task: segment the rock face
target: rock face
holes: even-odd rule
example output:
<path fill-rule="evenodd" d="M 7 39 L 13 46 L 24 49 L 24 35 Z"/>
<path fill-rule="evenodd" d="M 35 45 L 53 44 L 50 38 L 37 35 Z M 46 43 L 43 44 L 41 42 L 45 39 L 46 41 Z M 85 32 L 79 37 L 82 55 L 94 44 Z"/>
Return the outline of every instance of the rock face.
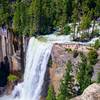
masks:
<path fill-rule="evenodd" d="M 81 96 L 71 99 L 72 100 L 100 100 L 100 84 L 95 83 L 86 88 Z"/>
<path fill-rule="evenodd" d="M 52 62 L 51 60 L 52 63 L 50 67 L 49 68 L 50 76 L 50 80 L 53 86 L 56 93 L 58 93 L 59 88 L 61 79 L 62 79 L 65 71 L 66 66 L 66 62 L 67 64 L 68 60 L 72 60 L 71 61 L 73 65 L 73 71 L 72 73 L 76 80 L 76 76 L 77 76 L 76 74 L 78 70 L 77 70 L 78 68 L 77 67 L 80 61 L 80 57 L 79 54 L 75 57 L 74 58 L 74 53 L 77 49 L 78 52 L 82 52 L 87 55 L 88 51 L 89 53 L 90 47 L 86 45 L 72 44 L 54 44 L 51 54 L 51 58 Z M 95 81 L 97 77 L 97 66 L 96 68 L 97 64 L 99 69 L 100 64 L 100 60 L 94 67 L 94 73 L 96 74 L 93 74 L 93 80 Z M 98 53 L 99 55 L 100 58 L 100 53 Z M 99 71 L 100 73 L 100 70 L 98 70 Z"/>
<path fill-rule="evenodd" d="M 77 70 L 77 66 L 80 60 L 80 56 L 77 55 L 77 57 L 73 57 L 74 53 L 72 52 L 76 50 L 81 51 L 87 53 L 88 51 L 87 47 L 88 48 L 89 47 L 82 45 L 84 46 L 82 46 L 75 44 L 70 45 L 72 44 L 55 44 L 53 47 L 51 54 L 51 58 L 52 62 L 50 69 L 49 67 L 50 71 L 50 75 L 51 83 L 53 84 L 54 88 L 54 89 L 56 92 L 57 94 L 59 89 L 60 83 L 60 82 L 64 74 L 66 66 L 66 62 L 67 64 L 68 60 L 72 60 L 71 61 L 74 66 L 73 65 L 73 70 L 72 74 L 75 76 L 76 76 Z"/>
<path fill-rule="evenodd" d="M 16 52 L 12 57 L 12 66 L 11 70 L 14 72 L 15 71 L 20 71 L 21 69 L 21 64 L 20 60 L 21 62 L 20 57 L 20 52 Z"/>

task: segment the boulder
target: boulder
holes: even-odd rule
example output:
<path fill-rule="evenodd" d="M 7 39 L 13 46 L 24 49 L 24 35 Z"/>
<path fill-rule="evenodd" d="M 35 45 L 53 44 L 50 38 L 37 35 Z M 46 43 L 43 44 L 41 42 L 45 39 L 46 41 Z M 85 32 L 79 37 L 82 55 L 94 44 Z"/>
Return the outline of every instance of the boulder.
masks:
<path fill-rule="evenodd" d="M 95 83 L 91 85 L 85 89 L 82 95 L 72 99 L 70 100 L 100 100 L 100 84 Z"/>

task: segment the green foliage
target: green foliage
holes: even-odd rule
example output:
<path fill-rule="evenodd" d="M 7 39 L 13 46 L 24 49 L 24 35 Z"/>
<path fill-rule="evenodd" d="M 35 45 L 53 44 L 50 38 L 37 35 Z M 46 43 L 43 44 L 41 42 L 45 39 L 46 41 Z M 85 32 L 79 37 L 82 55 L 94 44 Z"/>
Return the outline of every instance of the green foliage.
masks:
<path fill-rule="evenodd" d="M 80 93 L 83 93 L 84 89 L 85 89 L 91 84 L 91 80 L 93 72 L 93 66 L 88 63 L 87 61 L 87 57 L 82 53 L 80 54 L 81 56 L 81 62 L 79 63 L 78 70 L 77 78 L 80 88 Z"/>
<path fill-rule="evenodd" d="M 90 26 L 91 20 L 90 16 L 86 15 L 83 15 L 82 20 L 82 24 L 81 22 L 80 28 L 83 30 L 88 29 Z"/>
<path fill-rule="evenodd" d="M 74 93 L 73 95 L 73 89 L 71 88 L 75 85 L 73 84 L 74 82 L 72 74 L 71 76 L 72 68 L 72 64 L 70 60 L 69 60 L 66 66 L 66 72 L 65 72 L 63 80 L 61 82 L 60 89 L 59 93 L 57 97 L 57 100 L 69 100 L 72 96 L 73 98 Z"/>
<path fill-rule="evenodd" d="M 71 30 L 70 26 L 66 25 L 65 25 L 64 29 L 64 33 L 65 35 L 69 35 L 71 31 Z"/>
<path fill-rule="evenodd" d="M 26 9 L 27 8 L 25 2 L 21 2 L 17 1 L 16 4 L 16 8 L 14 13 L 13 24 L 14 31 L 18 33 L 18 34 L 22 36 L 24 34 L 26 34 L 27 30 L 28 25 L 27 27 L 28 21 L 28 19 Z"/>
<path fill-rule="evenodd" d="M 100 73 L 99 71 L 97 79 L 97 83 L 100 83 Z"/>
<path fill-rule="evenodd" d="M 12 10 L 11 5 L 8 0 L 1 0 L 0 3 L 0 26 L 5 23 L 8 25 L 10 21 L 9 18 L 11 15 L 11 11 L 10 10 L 11 8 Z"/>
<path fill-rule="evenodd" d="M 29 14 L 30 22 L 29 20 L 30 26 L 29 24 L 30 28 L 30 32 L 31 34 L 35 33 L 40 34 L 46 34 L 51 32 L 52 30 L 52 29 L 54 23 L 54 19 L 55 15 L 54 16 L 55 12 L 54 14 L 55 11 L 54 6 L 54 1 L 52 0 L 47 0 L 49 1 L 45 0 L 42 1 L 40 0 L 35 1 L 37 0 L 32 0 L 31 4 L 29 8 Z"/>
<path fill-rule="evenodd" d="M 99 4 L 100 1 L 98 0 L 96 0 L 96 7 L 95 11 L 97 14 L 97 16 L 100 16 L 100 2 Z"/>
<path fill-rule="evenodd" d="M 100 47 L 100 40 L 98 38 L 95 42 L 94 47 L 95 49 L 99 49 Z"/>
<path fill-rule="evenodd" d="M 56 100 L 55 93 L 54 94 L 53 86 L 50 85 L 49 87 L 48 94 L 46 98 L 46 100 Z"/>
<path fill-rule="evenodd" d="M 72 19 L 73 23 L 73 27 L 74 29 L 73 30 L 75 35 L 76 29 L 75 31 L 76 27 L 76 23 L 78 20 L 78 9 L 75 7 L 73 11 Z"/>
<path fill-rule="evenodd" d="M 96 1 L 90 0 L 84 0 L 86 1 L 78 0 L 80 1 L 76 0 L 41 0 L 17 0 L 13 2 L 12 2 L 8 0 L 1 0 L 0 3 L 0 25 L 4 24 L 4 23 L 9 27 L 11 23 L 13 27 L 15 32 L 16 31 L 17 33 L 24 34 L 34 35 L 37 34 L 47 34 L 52 32 L 53 31 L 53 27 L 59 27 L 62 29 L 62 33 L 68 34 L 70 29 L 70 28 L 66 26 L 65 25 L 71 22 L 74 23 L 74 34 L 75 32 L 76 22 L 80 22 L 81 18 L 82 19 L 81 24 L 81 29 L 83 30 L 89 28 L 89 26 L 92 18 L 93 19 L 95 23 L 96 17 L 97 19 L 100 14 L 100 5 L 99 0 L 94 0 Z M 11 20 L 10 18 L 14 19 L 13 20 L 13 25 Z M 65 29 L 64 27 L 65 26 Z"/>
<path fill-rule="evenodd" d="M 89 38 L 89 33 L 85 33 L 81 34 L 81 35 L 80 39 L 83 40 L 85 40 Z"/>
<path fill-rule="evenodd" d="M 88 60 L 91 65 L 95 65 L 97 62 L 98 55 L 96 50 L 94 49 L 93 49 L 89 51 L 88 56 Z"/>
<path fill-rule="evenodd" d="M 8 77 L 8 78 L 9 81 L 13 81 L 17 80 L 17 76 L 16 76 L 12 74 L 11 73 Z"/>
<path fill-rule="evenodd" d="M 100 31 L 99 29 L 97 29 L 93 31 L 92 35 L 95 36 L 100 36 L 99 30 Z"/>

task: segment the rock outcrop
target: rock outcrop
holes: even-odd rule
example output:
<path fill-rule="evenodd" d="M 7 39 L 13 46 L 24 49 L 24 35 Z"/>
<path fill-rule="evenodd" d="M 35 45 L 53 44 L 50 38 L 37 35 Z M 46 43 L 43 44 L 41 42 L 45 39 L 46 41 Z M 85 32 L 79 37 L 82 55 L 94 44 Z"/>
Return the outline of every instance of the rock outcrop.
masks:
<path fill-rule="evenodd" d="M 20 71 L 21 70 L 21 66 L 20 53 L 18 50 L 14 55 L 13 54 L 11 61 L 12 59 L 12 67 L 11 69 L 14 73 L 16 71 Z"/>
<path fill-rule="evenodd" d="M 81 96 L 71 99 L 72 100 L 100 100 L 100 84 L 95 83 L 86 88 Z"/>
<path fill-rule="evenodd" d="M 54 44 L 51 54 L 51 58 L 52 62 L 50 69 L 49 67 L 50 71 L 50 75 L 51 83 L 53 84 L 55 92 L 58 93 L 59 88 L 61 79 L 62 79 L 65 71 L 66 66 L 66 62 L 67 64 L 68 60 L 72 60 L 71 61 L 74 66 L 73 65 L 73 70 L 72 74 L 76 77 L 77 70 L 77 66 L 80 60 L 79 52 L 76 57 L 74 57 L 74 51 L 78 50 L 80 52 L 83 51 L 81 52 L 87 53 L 88 51 L 88 49 L 89 47 L 85 45 L 71 44 Z"/>
<path fill-rule="evenodd" d="M 80 57 L 79 52 L 82 52 L 87 55 L 87 52 L 88 54 L 89 50 L 92 50 L 90 49 L 92 48 L 87 45 L 73 44 L 56 44 L 58 43 L 54 44 L 51 54 L 51 61 L 52 63 L 50 67 L 49 66 L 50 71 L 49 69 L 50 73 L 50 80 L 53 86 L 56 93 L 58 93 L 60 84 L 60 81 L 63 77 L 65 70 L 66 66 L 66 62 L 67 64 L 68 60 L 72 60 L 71 61 L 73 65 L 73 71 L 72 73 L 75 79 L 76 79 L 77 74 L 76 76 L 76 74 L 78 70 L 78 68 L 77 67 L 80 61 Z M 94 67 L 94 72 L 92 80 L 95 81 L 96 81 L 98 73 L 99 71 L 100 73 L 100 67 L 99 69 L 100 65 L 100 61 L 98 61 L 96 65 Z M 100 48 L 98 51 L 98 59 L 100 59 Z M 78 53 L 76 57 L 74 57 L 75 51 L 78 51 Z"/>

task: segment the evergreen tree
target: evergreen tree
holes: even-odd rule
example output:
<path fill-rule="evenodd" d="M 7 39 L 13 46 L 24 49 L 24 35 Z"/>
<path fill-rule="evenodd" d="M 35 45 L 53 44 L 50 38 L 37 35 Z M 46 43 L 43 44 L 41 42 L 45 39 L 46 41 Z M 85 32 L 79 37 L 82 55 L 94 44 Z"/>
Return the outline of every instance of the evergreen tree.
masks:
<path fill-rule="evenodd" d="M 74 85 L 73 82 L 74 84 L 73 76 L 71 75 L 72 69 L 72 64 L 70 60 L 69 60 L 66 66 L 67 67 L 66 70 L 63 80 L 61 81 L 60 90 L 58 95 L 57 100 L 68 100 L 73 97 L 73 89 L 72 89 Z"/>
<path fill-rule="evenodd" d="M 55 4 L 56 6 L 56 23 L 57 27 L 58 25 L 62 28 L 63 28 L 65 24 L 67 19 L 66 18 L 66 0 L 57 0 Z"/>
<path fill-rule="evenodd" d="M 50 33 L 52 31 L 53 25 L 55 14 L 54 2 L 55 1 L 51 0 L 46 1 L 48 0 L 43 0 L 42 3 L 42 17 L 41 15 L 42 23 L 42 28 L 43 26 L 42 31 L 45 33 L 43 34 Z"/>
<path fill-rule="evenodd" d="M 32 0 L 32 1 L 28 9 L 29 22 L 29 34 L 34 35 L 36 31 L 36 25 L 34 20 L 35 16 L 35 11 L 36 13 L 35 8 L 35 0 Z"/>
<path fill-rule="evenodd" d="M 100 15 L 100 5 L 99 0 L 80 0 L 46 0 L 16 0 L 16 2 L 21 2 L 26 3 L 24 4 L 28 6 L 23 7 L 28 15 L 26 15 L 27 18 L 28 16 L 28 25 L 25 24 L 25 29 L 23 30 L 27 31 L 32 34 L 34 33 L 43 34 L 50 33 L 52 31 L 53 27 L 57 27 L 58 26 L 63 30 L 60 32 L 64 33 L 64 26 L 68 23 L 72 21 L 74 24 L 74 34 L 75 32 L 76 22 L 80 22 L 81 16 L 83 21 L 82 22 L 82 29 L 86 28 L 88 27 L 86 22 L 90 23 L 88 22 L 92 21 L 90 19 L 94 20 L 93 21 L 93 25 L 92 32 L 93 33 L 95 25 L 96 18 L 97 19 Z M 6 23 L 7 26 L 9 27 L 10 24 L 12 24 L 11 19 L 13 18 L 14 12 L 15 10 L 15 13 L 17 8 L 14 9 L 15 2 L 12 3 L 12 1 L 6 0 L 1 0 L 0 3 L 0 22 L 1 24 Z M 25 16 L 23 17 L 25 18 Z"/>
<path fill-rule="evenodd" d="M 1 0 L 0 3 L 0 25 L 3 25 L 1 24 L 7 23 L 9 14 L 9 4 L 8 0 Z"/>
<path fill-rule="evenodd" d="M 18 0 L 16 2 L 16 8 L 14 13 L 13 24 L 13 28 L 16 33 L 20 36 L 21 43 L 20 47 L 21 51 L 20 53 L 22 54 L 20 54 L 21 58 L 21 62 L 22 72 L 24 72 L 24 57 L 23 44 L 23 35 L 27 34 L 26 33 L 26 32 L 27 22 L 28 24 L 27 19 L 26 6 L 25 2 Z"/>
<path fill-rule="evenodd" d="M 14 11 L 14 3 L 13 3 L 8 0 L 0 0 L 0 26 L 3 25 L 5 25 L 8 31 L 10 28 L 12 28 L 12 22 Z"/>
<path fill-rule="evenodd" d="M 80 88 L 80 92 L 81 94 L 84 90 L 86 88 L 91 84 L 91 80 L 93 72 L 93 66 L 89 64 L 91 63 L 87 62 L 87 58 L 82 52 L 81 57 L 81 62 L 79 63 L 79 67 L 78 71 L 77 78 Z"/>
<path fill-rule="evenodd" d="M 66 16 L 67 22 L 71 22 L 72 15 L 73 11 L 73 3 L 72 5 L 73 1 L 74 0 L 65 0 L 66 9 L 65 7 L 66 12 Z M 69 11 L 69 9 L 70 9 L 70 10 Z"/>
<path fill-rule="evenodd" d="M 90 50 L 88 54 L 88 60 L 91 65 L 95 65 L 97 62 L 98 55 L 96 50 L 94 49 L 92 50 Z"/>
<path fill-rule="evenodd" d="M 95 10 L 97 14 L 97 16 L 99 16 L 100 18 L 100 2 L 99 4 L 100 1 L 98 0 L 96 0 L 96 6 Z"/>
<path fill-rule="evenodd" d="M 81 25 L 80 26 L 82 30 L 84 30 L 89 29 L 91 21 L 91 17 L 90 19 L 89 15 L 83 15 Z"/>
<path fill-rule="evenodd" d="M 100 40 L 98 38 L 95 42 L 94 46 L 94 50 L 95 48 L 96 50 L 100 48 Z"/>

